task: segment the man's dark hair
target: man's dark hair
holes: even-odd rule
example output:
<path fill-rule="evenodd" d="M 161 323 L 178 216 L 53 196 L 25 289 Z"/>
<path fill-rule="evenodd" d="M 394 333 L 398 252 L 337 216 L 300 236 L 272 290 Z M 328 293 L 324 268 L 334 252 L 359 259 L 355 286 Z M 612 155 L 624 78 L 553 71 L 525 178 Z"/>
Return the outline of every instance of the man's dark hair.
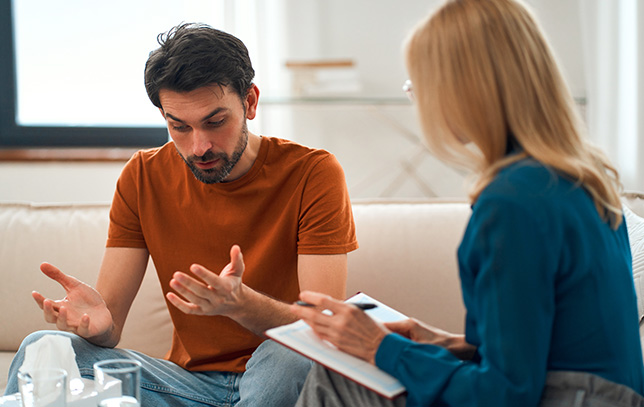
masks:
<path fill-rule="evenodd" d="M 231 86 L 236 93 L 243 99 L 252 85 L 254 73 L 246 46 L 238 38 L 204 24 L 185 23 L 174 27 L 167 32 L 159 34 L 157 40 L 161 47 L 151 52 L 145 66 L 145 85 L 148 96 L 155 106 L 161 108 L 159 97 L 159 90 L 166 89 L 177 92 L 188 92 L 209 85 Z"/>

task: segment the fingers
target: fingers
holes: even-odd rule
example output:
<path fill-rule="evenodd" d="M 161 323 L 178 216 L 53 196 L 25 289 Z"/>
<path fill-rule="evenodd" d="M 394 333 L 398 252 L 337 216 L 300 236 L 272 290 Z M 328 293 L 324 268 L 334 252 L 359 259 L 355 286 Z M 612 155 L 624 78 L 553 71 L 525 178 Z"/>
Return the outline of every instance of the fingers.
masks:
<path fill-rule="evenodd" d="M 46 298 L 42 295 L 36 291 L 32 291 L 32 296 L 41 310 L 43 309 L 43 303 Z"/>
<path fill-rule="evenodd" d="M 78 328 L 77 327 L 76 332 L 79 336 L 84 337 L 89 337 L 90 335 L 90 319 L 89 315 L 85 314 L 82 315 Z"/>
<path fill-rule="evenodd" d="M 41 271 L 50 278 L 54 280 L 60 284 L 66 291 L 68 291 L 75 286 L 79 284 L 78 280 L 72 277 L 65 274 L 54 266 L 48 263 L 42 263 L 40 267 Z"/>
<path fill-rule="evenodd" d="M 300 297 L 303 301 L 316 306 L 314 307 L 301 306 L 293 303 L 290 308 L 291 312 L 301 319 L 316 330 L 320 329 L 330 324 L 329 315 L 319 312 L 322 308 L 322 295 L 317 293 L 304 291 L 300 295 Z"/>
<path fill-rule="evenodd" d="M 47 323 L 55 324 L 57 328 L 62 331 L 74 332 L 81 336 L 86 337 L 89 335 L 90 319 L 89 315 L 83 314 L 77 327 L 71 325 L 69 321 L 69 310 L 58 302 L 46 298 L 39 293 L 35 291 L 32 292 L 32 296 L 43 311 L 44 318 Z"/>
<path fill-rule="evenodd" d="M 58 312 L 59 305 L 57 301 L 52 300 L 45 297 L 36 291 L 32 291 L 32 296 L 42 310 L 45 311 L 46 307 L 45 306 L 45 302 L 49 303 L 48 304 L 47 309 L 52 310 L 56 313 Z"/>
<path fill-rule="evenodd" d="M 67 322 L 68 314 L 66 307 L 61 306 L 55 301 L 46 298 L 34 291 L 32 295 L 40 307 L 43 311 L 44 318 L 47 323 L 55 324 L 59 330 L 69 331 L 70 330 Z"/>
<path fill-rule="evenodd" d="M 173 278 L 170 282 L 170 286 L 181 295 L 191 300 L 197 300 L 207 298 L 212 295 L 213 288 L 209 285 L 204 284 L 204 282 L 199 281 L 182 272 L 175 272 Z M 198 265 L 193 265 L 190 270 L 198 276 L 204 276 L 203 280 L 209 280 L 214 283 L 213 279 L 209 278 L 208 274 L 212 274 L 210 271 Z"/>
<path fill-rule="evenodd" d="M 189 314 L 200 314 L 201 307 L 193 303 L 187 302 L 175 294 L 171 292 L 166 294 L 166 298 L 178 309 L 184 313 Z"/>
<path fill-rule="evenodd" d="M 59 310 L 58 315 L 55 322 L 58 330 L 72 332 L 76 332 L 76 327 L 70 325 L 69 320 L 69 313 L 66 307 L 61 306 Z"/>
<path fill-rule="evenodd" d="M 300 298 L 306 302 L 315 305 L 315 307 L 307 307 L 294 304 L 290 307 L 293 312 L 312 328 L 313 332 L 321 339 L 330 342 L 339 349 L 374 364 L 376 352 L 383 338 L 389 331 L 384 327 L 376 322 L 368 315 L 353 304 L 341 302 L 327 295 L 305 291 L 300 294 Z M 320 311 L 322 309 L 332 312 Z"/>
<path fill-rule="evenodd" d="M 315 330 L 318 335 L 322 335 L 341 329 L 351 321 L 355 321 L 363 317 L 368 318 L 363 312 L 356 307 L 346 303 L 337 300 L 327 295 L 315 292 L 305 291 L 300 294 L 300 298 L 306 302 L 315 305 L 315 307 L 305 307 L 294 304 L 291 307 L 292 312 L 297 316 L 302 319 Z M 320 310 L 327 310 L 331 312 L 320 312 Z"/>
<path fill-rule="evenodd" d="M 235 277 L 241 279 L 245 267 L 240 247 L 237 245 L 233 245 L 230 252 L 231 261 L 218 275 L 200 264 L 193 264 L 190 268 L 191 272 L 202 281 L 197 280 L 184 273 L 178 272 L 174 274 L 171 285 L 177 292 L 190 300 L 195 296 L 195 300 L 210 298 L 214 293 L 226 294 L 220 290 L 229 291 L 232 286 L 228 277 Z M 224 282 L 228 279 L 228 283 Z"/>
<path fill-rule="evenodd" d="M 229 275 L 235 276 L 240 278 L 243 274 L 245 267 L 241 250 L 238 245 L 232 245 L 230 252 L 231 263 L 220 273 L 220 277 L 231 276 Z"/>
<path fill-rule="evenodd" d="M 301 299 L 306 302 L 317 306 L 318 307 L 330 310 L 333 314 L 347 308 L 351 306 L 341 301 L 335 299 L 330 296 L 316 292 L 310 291 L 303 291 L 300 295 Z"/>
<path fill-rule="evenodd" d="M 80 319 L 76 323 L 72 323 L 70 320 L 71 317 L 68 309 L 64 306 L 60 306 L 59 310 L 55 319 L 55 321 L 47 321 L 55 323 L 58 330 L 76 333 L 77 334 L 82 337 L 88 337 L 90 332 L 89 333 L 90 325 L 90 316 L 87 314 L 83 314 Z M 51 302 L 52 301 L 46 300 L 45 303 Z"/>
<path fill-rule="evenodd" d="M 42 305 L 43 312 L 45 321 L 49 323 L 56 323 L 59 315 L 59 311 L 55 305 L 54 301 L 48 299 L 44 299 Z"/>
<path fill-rule="evenodd" d="M 175 272 L 169 285 L 175 292 L 166 294 L 167 300 L 184 313 L 204 315 L 222 315 L 238 306 L 240 291 L 242 285 L 241 278 L 245 268 L 241 251 L 239 245 L 233 245 L 230 251 L 231 261 L 218 275 L 202 265 L 194 264 L 189 267 L 194 276 L 181 272 Z"/>
<path fill-rule="evenodd" d="M 406 319 L 399 321 L 389 322 L 383 323 L 387 328 L 392 331 L 402 335 L 410 339 L 411 334 L 411 330 L 412 330 L 415 323 L 412 319 Z"/>

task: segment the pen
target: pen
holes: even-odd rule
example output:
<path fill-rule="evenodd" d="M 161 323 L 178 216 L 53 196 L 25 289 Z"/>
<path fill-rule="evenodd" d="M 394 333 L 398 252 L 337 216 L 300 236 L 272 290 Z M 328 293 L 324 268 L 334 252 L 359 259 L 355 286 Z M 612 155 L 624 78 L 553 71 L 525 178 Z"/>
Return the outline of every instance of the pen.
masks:
<path fill-rule="evenodd" d="M 367 310 L 372 309 L 377 307 L 377 305 L 372 303 L 349 303 L 356 306 L 360 309 L 363 310 Z M 302 301 L 298 301 L 294 304 L 301 306 L 309 307 L 313 307 L 316 305 Z"/>

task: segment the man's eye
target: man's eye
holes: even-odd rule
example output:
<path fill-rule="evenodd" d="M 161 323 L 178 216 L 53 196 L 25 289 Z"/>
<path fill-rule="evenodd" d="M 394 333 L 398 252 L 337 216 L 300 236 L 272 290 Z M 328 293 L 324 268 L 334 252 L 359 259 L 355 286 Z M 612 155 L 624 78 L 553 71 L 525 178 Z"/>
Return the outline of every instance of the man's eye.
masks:
<path fill-rule="evenodd" d="M 208 126 L 214 127 L 218 127 L 224 124 L 225 120 L 226 119 L 222 119 L 218 121 L 211 121 L 207 122 Z"/>
<path fill-rule="evenodd" d="M 172 126 L 173 130 L 181 132 L 186 131 L 188 130 L 188 126 L 184 125 L 176 125 Z"/>

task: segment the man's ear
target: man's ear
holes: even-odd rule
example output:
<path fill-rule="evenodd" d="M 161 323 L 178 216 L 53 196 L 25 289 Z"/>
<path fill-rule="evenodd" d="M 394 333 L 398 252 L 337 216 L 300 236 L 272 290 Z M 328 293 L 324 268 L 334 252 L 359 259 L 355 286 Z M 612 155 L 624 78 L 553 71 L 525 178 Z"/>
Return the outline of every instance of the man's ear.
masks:
<path fill-rule="evenodd" d="M 254 119 L 256 116 L 259 97 L 259 91 L 258 87 L 254 84 L 252 84 L 246 95 L 244 102 L 246 109 L 246 119 L 250 120 Z"/>

